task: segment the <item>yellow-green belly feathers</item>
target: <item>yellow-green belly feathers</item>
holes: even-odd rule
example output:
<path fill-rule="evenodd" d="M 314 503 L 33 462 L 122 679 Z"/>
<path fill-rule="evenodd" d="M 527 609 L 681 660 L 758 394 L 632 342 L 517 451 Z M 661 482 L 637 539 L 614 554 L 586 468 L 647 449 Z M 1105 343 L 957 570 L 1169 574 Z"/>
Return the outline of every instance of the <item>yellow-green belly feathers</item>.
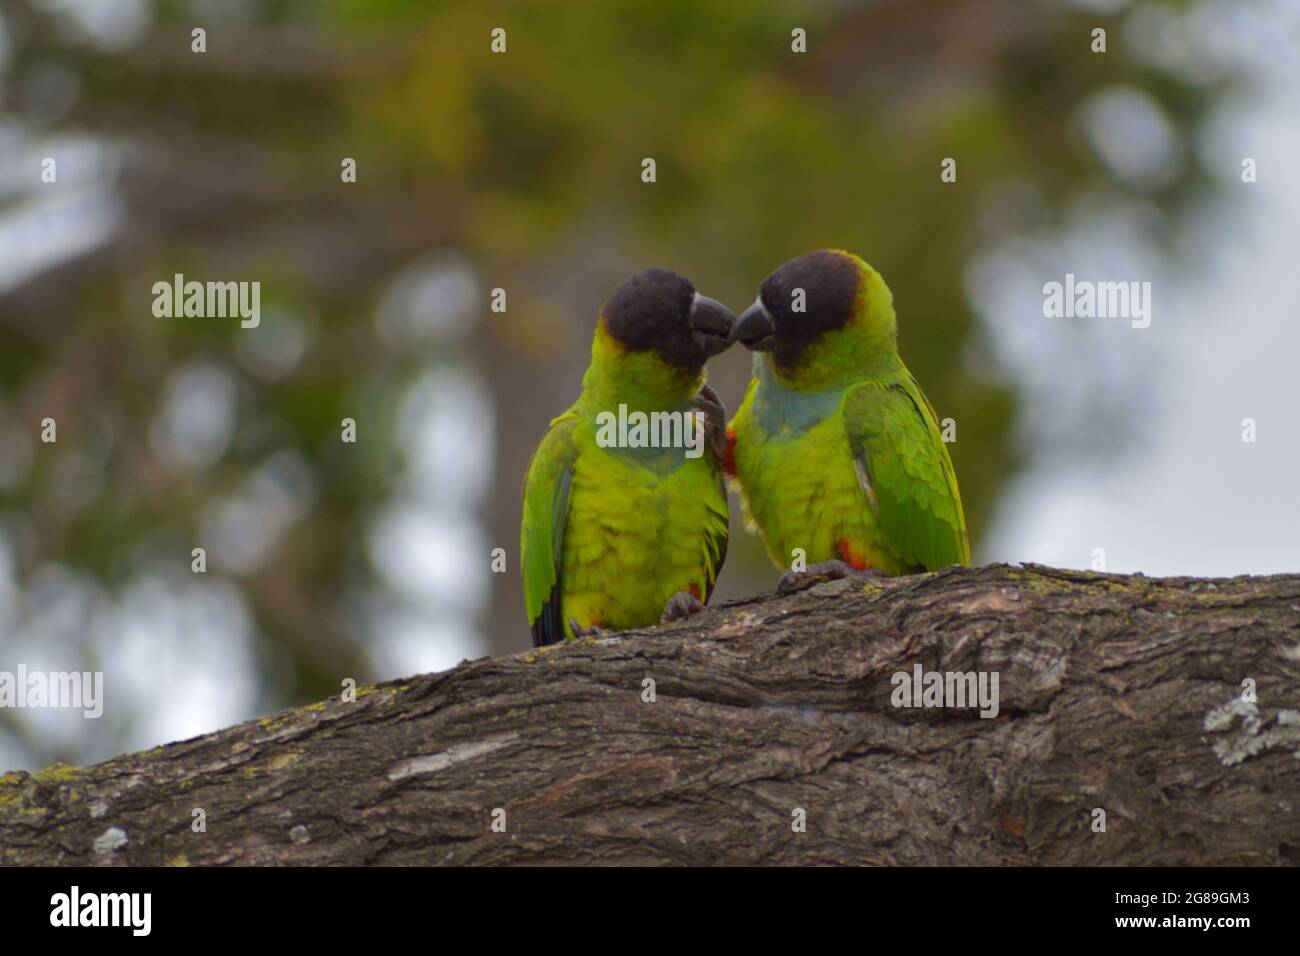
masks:
<path fill-rule="evenodd" d="M 770 435 L 756 425 L 749 400 L 733 420 L 735 468 L 748 523 L 761 529 L 770 558 L 778 567 L 791 568 L 799 548 L 807 565 L 836 558 L 859 567 L 871 567 L 891 575 L 913 570 L 890 552 L 857 479 L 853 459 L 838 408 L 838 392 L 821 399 L 825 416 L 811 425 L 798 420 L 770 418 L 777 429 Z M 808 401 L 812 413 L 819 399 Z"/>
<path fill-rule="evenodd" d="M 573 471 L 570 518 L 564 540 L 561 579 L 565 614 L 585 627 L 593 624 L 616 630 L 657 624 L 666 601 L 677 592 L 687 591 L 704 601 L 713 583 L 709 572 L 720 564 L 717 541 L 726 542 L 727 502 L 712 457 L 686 458 L 681 449 L 600 449 L 600 454 L 578 454 Z"/>

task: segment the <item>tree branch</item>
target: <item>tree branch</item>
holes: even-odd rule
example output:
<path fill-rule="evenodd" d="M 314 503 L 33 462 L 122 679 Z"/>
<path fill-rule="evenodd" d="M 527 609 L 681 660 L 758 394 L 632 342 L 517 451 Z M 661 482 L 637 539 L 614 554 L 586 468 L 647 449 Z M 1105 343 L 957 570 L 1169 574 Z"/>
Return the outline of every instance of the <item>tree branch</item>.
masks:
<path fill-rule="evenodd" d="M 684 623 L 512 656 L 463 663 L 453 670 L 364 688 L 352 704 L 335 699 L 81 770 L 61 766 L 0 777 L 0 864 L 753 863 L 850 864 L 1295 864 L 1300 853 L 1300 576 L 1158 579 L 998 565 L 869 583 L 842 581 L 726 605 Z M 895 707 L 893 674 L 931 671 L 998 673 L 999 714 L 983 720 L 975 709 Z M 191 829 L 196 807 L 206 813 L 206 833 Z M 1255 702 L 1242 698 L 1245 680 L 1253 681 Z M 806 814 L 806 832 L 794 832 L 799 809 Z"/>

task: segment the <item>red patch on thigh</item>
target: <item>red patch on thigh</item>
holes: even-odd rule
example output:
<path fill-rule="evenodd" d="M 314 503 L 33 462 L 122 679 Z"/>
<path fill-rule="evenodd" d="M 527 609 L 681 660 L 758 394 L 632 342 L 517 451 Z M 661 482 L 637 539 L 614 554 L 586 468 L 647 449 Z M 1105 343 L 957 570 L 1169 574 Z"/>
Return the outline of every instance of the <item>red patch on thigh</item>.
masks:
<path fill-rule="evenodd" d="M 856 570 L 868 570 L 871 566 L 866 556 L 855 549 L 851 541 L 847 537 L 843 537 L 838 540 L 837 546 L 842 560 Z"/>
<path fill-rule="evenodd" d="M 731 429 L 727 429 L 725 433 L 728 440 L 724 454 L 721 461 L 721 465 L 725 475 L 732 477 L 736 477 L 735 451 L 737 439 L 736 432 Z"/>

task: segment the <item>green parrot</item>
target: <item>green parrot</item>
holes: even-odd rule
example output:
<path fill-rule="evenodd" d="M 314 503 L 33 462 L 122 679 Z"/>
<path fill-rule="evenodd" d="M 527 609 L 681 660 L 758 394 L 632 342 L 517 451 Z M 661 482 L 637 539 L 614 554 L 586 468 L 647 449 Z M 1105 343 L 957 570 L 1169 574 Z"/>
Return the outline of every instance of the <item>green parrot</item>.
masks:
<path fill-rule="evenodd" d="M 783 590 L 808 576 L 834 578 L 866 573 L 895 576 L 970 562 L 969 542 L 955 474 L 931 406 L 898 354 L 892 294 L 880 275 L 857 255 L 839 250 L 821 250 L 788 261 L 763 281 L 757 301 L 736 320 L 732 337 L 754 352 L 753 375 L 745 397 L 727 430 L 724 469 L 741 496 L 748 526 L 760 530 L 770 557 L 779 568 L 789 568 L 798 548 L 807 564 L 803 572 L 789 571 L 781 580 Z"/>
<path fill-rule="evenodd" d="M 719 455 L 726 450 L 725 410 L 705 380 L 705 361 L 728 347 L 735 316 L 719 302 L 698 294 L 690 281 L 669 270 L 650 269 L 621 282 L 600 312 L 580 396 L 571 408 L 553 420 L 529 465 L 524 486 L 521 549 L 526 611 L 536 647 L 601 631 L 642 627 L 694 613 L 707 601 L 725 558 L 729 529 L 728 504 Z M 664 436 L 679 447 L 651 441 L 645 428 L 637 439 L 635 413 L 642 413 L 653 422 L 679 421 L 679 429 Z M 625 417 L 634 426 L 622 436 L 611 420 Z M 697 439 L 688 445 L 687 430 Z"/>

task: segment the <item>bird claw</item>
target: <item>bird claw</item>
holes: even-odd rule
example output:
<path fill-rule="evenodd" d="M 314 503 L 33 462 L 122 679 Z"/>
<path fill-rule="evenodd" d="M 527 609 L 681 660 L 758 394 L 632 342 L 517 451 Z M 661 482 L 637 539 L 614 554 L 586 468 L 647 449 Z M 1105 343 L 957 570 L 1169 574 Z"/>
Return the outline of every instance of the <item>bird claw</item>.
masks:
<path fill-rule="evenodd" d="M 673 595 L 666 603 L 660 619 L 660 624 L 668 623 L 672 621 L 686 619 L 705 610 L 705 605 L 692 594 L 682 591 Z"/>
<path fill-rule="evenodd" d="M 575 619 L 571 618 L 568 620 L 570 630 L 575 640 L 586 638 L 598 638 L 607 636 L 613 633 L 608 629 L 596 625 L 592 625 L 585 627 L 580 626 Z"/>
<path fill-rule="evenodd" d="M 833 580 L 839 580 L 849 578 L 873 578 L 883 576 L 882 572 L 875 568 L 857 569 L 840 560 L 834 559 L 810 565 L 803 571 L 787 571 L 780 579 L 777 586 L 778 592 L 785 593 L 802 589 L 812 584 Z"/>
<path fill-rule="evenodd" d="M 710 447 L 719 460 L 724 458 L 728 447 L 729 441 L 726 435 L 726 409 L 716 391 L 706 383 L 692 400 L 692 406 L 697 410 L 704 413 L 706 421 L 705 434 Z"/>

